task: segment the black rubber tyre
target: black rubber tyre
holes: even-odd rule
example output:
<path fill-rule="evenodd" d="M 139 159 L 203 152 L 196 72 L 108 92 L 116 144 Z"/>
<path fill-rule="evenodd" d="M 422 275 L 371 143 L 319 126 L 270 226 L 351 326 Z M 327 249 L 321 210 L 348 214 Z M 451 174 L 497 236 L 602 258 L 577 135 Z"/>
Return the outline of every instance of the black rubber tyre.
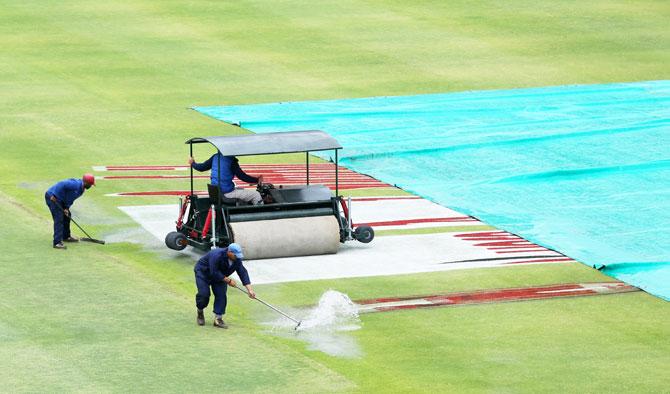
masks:
<path fill-rule="evenodd" d="M 374 237 L 374 231 L 372 227 L 366 226 L 359 226 L 361 227 L 357 227 L 354 231 L 354 238 L 360 242 L 363 243 L 368 243 L 372 241 Z"/>
<path fill-rule="evenodd" d="M 182 233 L 174 231 L 176 232 L 171 232 L 166 235 L 165 239 L 165 243 L 168 248 L 175 250 L 182 250 L 188 245 L 186 237 Z"/>

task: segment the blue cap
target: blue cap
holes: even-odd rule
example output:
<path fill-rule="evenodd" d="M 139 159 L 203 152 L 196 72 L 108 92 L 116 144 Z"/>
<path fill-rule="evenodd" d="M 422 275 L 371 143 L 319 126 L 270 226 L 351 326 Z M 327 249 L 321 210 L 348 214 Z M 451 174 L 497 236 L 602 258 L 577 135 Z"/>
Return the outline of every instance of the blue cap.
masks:
<path fill-rule="evenodd" d="M 228 250 L 232 252 L 238 259 L 242 259 L 244 256 L 242 252 L 242 249 L 240 245 L 236 243 L 232 243 L 227 246 Z"/>

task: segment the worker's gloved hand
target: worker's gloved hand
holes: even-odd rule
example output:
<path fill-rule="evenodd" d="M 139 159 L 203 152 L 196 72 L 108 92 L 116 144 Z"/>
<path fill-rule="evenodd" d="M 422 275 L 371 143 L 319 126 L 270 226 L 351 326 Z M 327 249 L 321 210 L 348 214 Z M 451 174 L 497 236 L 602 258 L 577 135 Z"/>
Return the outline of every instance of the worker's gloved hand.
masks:
<path fill-rule="evenodd" d="M 52 196 L 51 194 L 50 199 L 52 202 L 57 202 L 57 200 L 55 196 L 53 194 Z"/>
<path fill-rule="evenodd" d="M 68 217 L 70 217 L 70 213 L 69 209 L 66 208 L 63 210 L 65 215 Z"/>
<path fill-rule="evenodd" d="M 236 282 L 232 279 L 228 277 L 227 276 L 224 280 L 229 286 L 236 287 Z"/>
<path fill-rule="evenodd" d="M 189 165 L 191 165 L 195 162 L 194 161 L 193 157 L 189 157 L 188 161 Z"/>

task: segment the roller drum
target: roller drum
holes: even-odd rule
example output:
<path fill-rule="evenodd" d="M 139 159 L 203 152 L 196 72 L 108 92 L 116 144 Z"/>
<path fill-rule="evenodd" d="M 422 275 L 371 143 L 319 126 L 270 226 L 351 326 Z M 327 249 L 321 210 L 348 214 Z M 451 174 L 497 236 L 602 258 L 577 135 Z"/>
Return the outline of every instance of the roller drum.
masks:
<path fill-rule="evenodd" d="M 337 220 L 333 215 L 326 216 L 308 217 L 230 223 L 234 241 L 242 246 L 246 259 L 257 259 L 298 256 L 332 254 L 337 252 L 340 244 L 339 226 Z"/>

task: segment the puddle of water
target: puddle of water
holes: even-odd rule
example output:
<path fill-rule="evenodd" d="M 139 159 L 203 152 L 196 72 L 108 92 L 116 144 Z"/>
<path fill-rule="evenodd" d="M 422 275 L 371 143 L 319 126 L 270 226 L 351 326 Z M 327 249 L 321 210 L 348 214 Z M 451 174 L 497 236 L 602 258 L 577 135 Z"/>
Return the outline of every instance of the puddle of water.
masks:
<path fill-rule="evenodd" d="M 17 184 L 18 188 L 29 190 L 35 190 L 44 189 L 45 193 L 50 186 L 48 183 L 44 182 L 21 182 Z"/>
<path fill-rule="evenodd" d="M 349 358 L 356 358 L 361 356 L 362 352 L 355 339 L 348 332 L 360 329 L 361 323 L 358 314 L 357 307 L 346 294 L 333 290 L 328 290 L 321 297 L 317 306 L 310 309 L 306 314 L 302 311 L 304 317 L 300 326 L 295 330 L 295 323 L 281 316 L 267 325 L 271 325 L 271 333 L 286 338 L 297 339 L 308 344 L 308 349 L 319 351 L 333 356 Z M 300 311 L 295 316 L 300 317 Z"/>
<path fill-rule="evenodd" d="M 167 248 L 164 242 L 158 239 L 141 227 L 132 227 L 130 228 L 123 228 L 108 232 L 102 234 L 102 238 L 109 244 L 118 243 L 127 243 L 141 245 L 143 250 L 155 253 L 157 257 L 163 260 L 169 260 L 179 262 L 183 262 L 187 264 L 193 264 L 205 253 L 193 248 L 188 248 L 182 251 L 177 251 Z"/>
<path fill-rule="evenodd" d="M 139 227 L 118 230 L 104 235 L 104 238 L 107 243 L 118 243 L 125 242 L 145 245 L 146 246 L 152 249 L 160 245 L 160 241 Z"/>
<path fill-rule="evenodd" d="M 134 222 L 125 216 L 118 215 L 118 211 L 112 210 L 109 209 L 96 203 L 93 198 L 89 197 L 86 193 L 92 192 L 89 190 L 80 198 L 76 200 L 72 207 L 72 214 L 76 221 L 81 224 L 100 225 L 123 225 L 134 224 Z"/>

